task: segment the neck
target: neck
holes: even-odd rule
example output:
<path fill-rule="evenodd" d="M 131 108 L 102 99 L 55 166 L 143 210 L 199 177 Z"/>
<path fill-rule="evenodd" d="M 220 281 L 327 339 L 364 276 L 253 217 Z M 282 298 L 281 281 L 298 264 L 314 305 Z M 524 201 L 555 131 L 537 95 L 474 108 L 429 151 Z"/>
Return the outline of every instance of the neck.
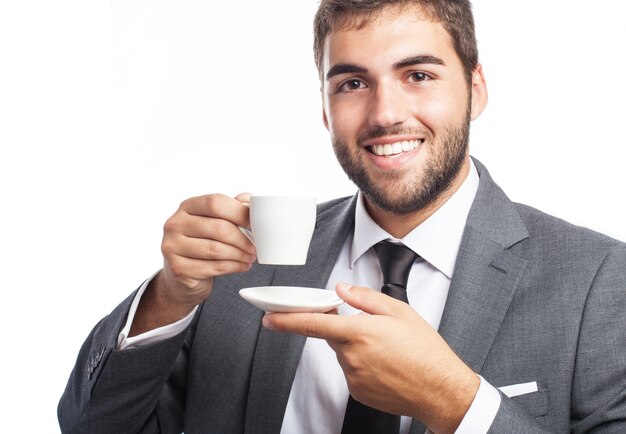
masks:
<path fill-rule="evenodd" d="M 374 221 L 383 229 L 394 237 L 399 239 L 403 238 L 414 229 L 425 221 L 447 202 L 450 197 L 458 190 L 468 176 L 470 168 L 469 156 L 465 160 L 459 172 L 448 188 L 439 195 L 438 198 L 426 207 L 412 213 L 400 215 L 378 208 L 365 197 L 365 205 L 368 212 Z"/>

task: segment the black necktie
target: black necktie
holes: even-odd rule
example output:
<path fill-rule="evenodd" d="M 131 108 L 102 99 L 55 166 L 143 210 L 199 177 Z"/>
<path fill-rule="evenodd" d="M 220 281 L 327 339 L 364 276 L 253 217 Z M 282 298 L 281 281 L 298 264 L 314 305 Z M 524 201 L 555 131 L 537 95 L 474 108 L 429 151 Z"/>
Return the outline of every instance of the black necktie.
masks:
<path fill-rule="evenodd" d="M 382 241 L 374 246 L 380 262 L 383 276 L 383 285 L 380 291 L 390 296 L 408 303 L 406 288 L 408 278 L 412 265 L 419 256 L 407 247 L 403 245 Z M 395 434 L 399 432 L 400 424 L 400 416 L 383 412 L 367 406 L 355 400 L 350 396 L 348 402 L 342 428 L 342 434 Z"/>

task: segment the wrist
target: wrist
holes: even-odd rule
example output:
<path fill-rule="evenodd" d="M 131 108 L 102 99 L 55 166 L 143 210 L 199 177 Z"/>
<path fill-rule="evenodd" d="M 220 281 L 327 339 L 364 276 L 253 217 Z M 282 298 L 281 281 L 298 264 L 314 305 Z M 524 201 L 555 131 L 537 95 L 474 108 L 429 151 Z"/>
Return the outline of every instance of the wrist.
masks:
<path fill-rule="evenodd" d="M 129 337 L 135 336 L 160 327 L 171 324 L 187 316 L 194 308 L 198 304 L 180 302 L 175 300 L 168 296 L 169 292 L 163 274 L 162 269 L 149 284 L 141 298 L 129 333 Z"/>
<path fill-rule="evenodd" d="M 480 386 L 480 377 L 468 368 L 462 375 L 447 379 L 447 385 L 442 388 L 443 392 L 438 400 L 438 408 L 431 414 L 436 415 L 429 424 L 429 428 L 436 433 L 454 433 L 457 429 L 471 406 Z"/>

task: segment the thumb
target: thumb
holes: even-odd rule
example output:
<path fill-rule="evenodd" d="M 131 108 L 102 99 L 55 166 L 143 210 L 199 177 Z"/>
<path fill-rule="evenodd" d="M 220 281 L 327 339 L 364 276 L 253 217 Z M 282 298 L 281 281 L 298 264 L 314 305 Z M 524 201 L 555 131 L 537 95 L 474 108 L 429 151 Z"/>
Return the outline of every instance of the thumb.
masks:
<path fill-rule="evenodd" d="M 247 192 L 242 192 L 235 197 L 235 199 L 243 203 L 244 204 L 248 204 L 252 195 L 251 193 Z"/>
<path fill-rule="evenodd" d="M 402 310 L 408 305 L 401 301 L 367 287 L 355 286 L 345 283 L 338 283 L 336 286 L 336 293 L 348 304 L 355 308 L 367 313 L 377 315 L 397 316 L 398 310 Z"/>
<path fill-rule="evenodd" d="M 239 194 L 234 198 L 238 201 L 244 206 L 248 208 L 249 208 L 249 204 L 252 194 L 247 192 L 244 192 Z M 250 224 L 249 211 L 250 210 L 246 211 L 246 220 L 244 225 L 246 228 L 250 228 Z"/>

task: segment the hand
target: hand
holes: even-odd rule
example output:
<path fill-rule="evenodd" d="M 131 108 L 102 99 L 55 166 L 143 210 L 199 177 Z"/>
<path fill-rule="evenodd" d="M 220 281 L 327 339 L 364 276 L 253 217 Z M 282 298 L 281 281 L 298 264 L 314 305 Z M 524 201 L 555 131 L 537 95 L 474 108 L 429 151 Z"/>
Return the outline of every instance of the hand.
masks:
<path fill-rule="evenodd" d="M 210 295 L 213 285 L 213 280 L 217 276 L 249 270 L 256 258 L 256 248 L 239 230 L 238 225 L 249 227 L 249 209 L 244 204 L 249 201 L 250 194 L 240 194 L 234 199 L 223 195 L 213 194 L 191 198 L 181 203 L 179 210 L 164 224 L 164 234 L 161 247 L 164 259 L 164 266 L 143 295 L 131 329 L 130 336 L 173 322 L 183 317 Z"/>
<path fill-rule="evenodd" d="M 365 313 L 353 316 L 311 313 L 268 313 L 263 319 L 263 325 L 270 329 L 295 333 L 307 336 L 325 339 L 335 352 L 346 377 L 349 389 L 353 398 L 367 405 L 390 413 L 411 416 L 423 422 L 435 433 L 454 432 L 473 401 L 480 381 L 476 374 L 461 361 L 436 331 L 407 304 L 368 288 L 338 284 L 337 293 L 346 302 Z"/>

